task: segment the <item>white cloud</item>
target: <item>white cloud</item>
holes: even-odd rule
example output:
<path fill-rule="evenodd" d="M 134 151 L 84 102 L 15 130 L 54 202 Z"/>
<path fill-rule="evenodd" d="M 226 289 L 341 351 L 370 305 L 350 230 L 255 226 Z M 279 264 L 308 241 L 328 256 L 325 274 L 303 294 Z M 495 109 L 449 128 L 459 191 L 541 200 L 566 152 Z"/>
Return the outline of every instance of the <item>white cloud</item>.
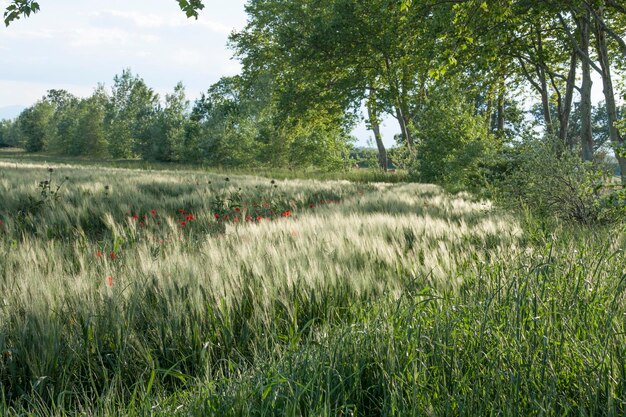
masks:
<path fill-rule="evenodd" d="M 92 17 L 101 18 L 112 17 L 131 22 L 135 27 L 145 29 L 159 29 L 189 27 L 202 27 L 207 29 L 212 32 L 227 35 L 235 28 L 222 23 L 213 21 L 201 14 L 197 20 L 191 19 L 187 19 L 183 14 L 169 15 L 161 15 L 153 13 L 144 13 L 135 11 L 121 10 L 105 10 L 92 13 Z"/>
<path fill-rule="evenodd" d="M 159 36 L 133 32 L 118 28 L 113 28 L 107 29 L 90 27 L 88 28 L 77 28 L 62 35 L 68 40 L 68 44 L 73 47 L 90 47 L 106 45 L 120 46 L 137 45 L 144 45 L 147 43 L 153 43 L 159 41 Z"/>
<path fill-rule="evenodd" d="M 47 29 L 43 29 L 27 30 L 19 28 L 18 29 L 9 31 L 0 29 L 0 39 L 6 38 L 7 39 L 32 40 L 37 40 L 54 39 L 54 31 Z"/>
<path fill-rule="evenodd" d="M 75 95 L 82 97 L 86 97 L 92 94 L 95 86 L 91 86 L 62 83 L 46 83 L 24 81 L 4 80 L 0 80 L 0 91 L 3 91 L 0 95 L 0 107 L 16 105 L 29 106 L 36 102 L 44 96 L 48 90 L 55 89 L 63 89 L 68 91 Z"/>

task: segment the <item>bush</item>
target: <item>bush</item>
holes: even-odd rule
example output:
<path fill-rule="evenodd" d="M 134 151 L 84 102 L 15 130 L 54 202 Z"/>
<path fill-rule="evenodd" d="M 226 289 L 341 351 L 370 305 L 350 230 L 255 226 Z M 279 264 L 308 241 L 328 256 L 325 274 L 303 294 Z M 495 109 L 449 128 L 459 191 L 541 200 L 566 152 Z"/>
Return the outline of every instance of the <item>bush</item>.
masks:
<path fill-rule="evenodd" d="M 558 155 L 552 142 L 533 140 L 521 146 L 518 152 L 509 153 L 509 174 L 498 183 L 499 195 L 506 205 L 525 206 L 537 215 L 557 217 L 563 220 L 587 224 L 611 223 L 624 218 L 624 203 L 626 199 L 622 191 L 612 191 L 608 184 L 611 180 L 610 171 L 598 164 L 583 162 L 577 153 L 568 150 Z"/>
<path fill-rule="evenodd" d="M 476 115 L 474 105 L 463 97 L 458 87 L 452 86 L 443 86 L 434 91 L 423 108 L 419 109 L 415 122 L 416 155 L 410 171 L 413 178 L 421 182 L 435 183 L 450 187 L 476 190 L 484 185 L 484 174 L 480 164 L 496 148 L 496 143 L 489 131 L 488 125 L 482 116 Z"/>

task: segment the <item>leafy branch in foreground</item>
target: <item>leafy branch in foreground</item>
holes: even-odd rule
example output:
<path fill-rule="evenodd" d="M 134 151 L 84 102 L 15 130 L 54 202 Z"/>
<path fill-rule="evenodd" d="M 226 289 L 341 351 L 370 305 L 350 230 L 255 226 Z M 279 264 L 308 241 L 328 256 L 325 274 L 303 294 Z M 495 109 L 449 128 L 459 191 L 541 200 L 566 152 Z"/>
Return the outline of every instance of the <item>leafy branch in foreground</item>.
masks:
<path fill-rule="evenodd" d="M 40 8 L 38 2 L 31 0 L 13 0 L 13 2 L 5 9 L 4 14 L 4 22 L 7 27 L 12 21 L 17 20 L 23 16 L 28 17 L 33 13 L 39 12 Z"/>
<path fill-rule="evenodd" d="M 12 0 L 11 4 L 7 6 L 4 12 L 4 20 L 5 26 L 9 26 L 13 21 L 18 20 L 23 17 L 28 17 L 32 14 L 37 13 L 40 9 L 39 2 L 32 0 Z M 199 11 L 205 8 L 202 0 L 176 0 L 180 8 L 186 15 L 189 18 L 193 17 L 197 19 Z"/>

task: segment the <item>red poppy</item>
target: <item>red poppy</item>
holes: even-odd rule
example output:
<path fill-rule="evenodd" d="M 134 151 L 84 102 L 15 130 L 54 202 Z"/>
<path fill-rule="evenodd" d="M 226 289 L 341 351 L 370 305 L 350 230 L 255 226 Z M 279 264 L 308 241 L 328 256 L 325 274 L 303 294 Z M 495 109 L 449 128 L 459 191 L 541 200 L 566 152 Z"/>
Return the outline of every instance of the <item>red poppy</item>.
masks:
<path fill-rule="evenodd" d="M 262 216 L 258 216 L 257 215 L 256 220 L 259 221 L 263 220 L 263 217 Z"/>
<path fill-rule="evenodd" d="M 191 215 L 188 215 L 186 216 L 186 220 L 189 221 L 195 220 L 195 217 L 194 216 L 190 214 Z"/>
<path fill-rule="evenodd" d="M 113 285 L 113 280 L 112 276 L 108 276 L 106 280 L 106 284 L 110 287 L 114 286 Z"/>
<path fill-rule="evenodd" d="M 245 219 L 246 221 L 250 221 L 252 220 L 252 216 L 248 215 L 247 215 Z"/>
<path fill-rule="evenodd" d="M 240 208 L 239 207 L 235 207 L 234 211 L 236 212 L 240 212 Z"/>
<path fill-rule="evenodd" d="M 229 220 L 229 216 L 227 214 L 225 217 L 225 220 Z"/>
<path fill-rule="evenodd" d="M 241 220 L 238 218 L 234 218 L 234 222 L 237 223 Z"/>
<path fill-rule="evenodd" d="M 181 227 L 185 227 L 187 223 L 185 221 L 181 221 L 180 223 Z"/>
<path fill-rule="evenodd" d="M 185 210 L 183 209 L 179 209 L 179 213 L 184 214 L 185 212 Z"/>
<path fill-rule="evenodd" d="M 117 258 L 117 254 L 116 256 L 115 252 L 111 252 L 109 255 L 111 259 L 111 260 L 115 260 Z"/>
<path fill-rule="evenodd" d="M 220 218 L 219 214 L 216 213 L 214 216 L 216 220 Z"/>
<path fill-rule="evenodd" d="M 131 217 L 136 220 L 139 219 L 139 215 L 135 214 Z"/>
<path fill-rule="evenodd" d="M 152 216 L 156 216 L 157 214 L 157 210 L 153 209 L 150 211 L 150 212 Z"/>
<path fill-rule="evenodd" d="M 289 217 L 291 215 L 291 211 L 289 210 L 286 211 L 281 214 L 282 217 Z"/>
<path fill-rule="evenodd" d="M 309 208 L 314 208 L 315 206 L 315 204 L 311 204 L 310 203 Z"/>
<path fill-rule="evenodd" d="M 97 251 L 96 254 L 97 257 L 100 258 L 102 257 L 102 253 L 99 251 Z"/>

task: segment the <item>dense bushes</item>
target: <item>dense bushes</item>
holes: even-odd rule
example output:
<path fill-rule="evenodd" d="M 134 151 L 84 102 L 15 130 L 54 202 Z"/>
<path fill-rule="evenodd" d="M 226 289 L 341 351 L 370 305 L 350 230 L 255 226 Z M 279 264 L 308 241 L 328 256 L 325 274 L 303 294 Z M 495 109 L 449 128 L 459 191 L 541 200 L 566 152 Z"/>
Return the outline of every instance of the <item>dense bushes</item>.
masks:
<path fill-rule="evenodd" d="M 476 189 L 484 185 L 481 161 L 489 157 L 495 151 L 496 141 L 490 133 L 488 124 L 483 116 L 476 114 L 474 104 L 469 102 L 460 92 L 459 88 L 454 86 L 444 86 L 434 90 L 425 105 L 418 110 L 414 127 L 417 144 L 414 158 L 410 169 L 413 178 L 420 182 L 435 183 L 444 185 L 450 188 L 467 188 Z"/>
<path fill-rule="evenodd" d="M 580 156 L 574 151 L 557 152 L 553 142 L 534 140 L 523 144 L 517 151 L 506 153 L 507 163 L 501 164 L 500 168 L 507 174 L 493 180 L 501 200 L 507 206 L 525 206 L 537 215 L 557 218 L 587 224 L 610 223 L 623 219 L 626 212 L 624 205 L 625 197 L 623 191 L 616 191 L 616 185 L 611 184 L 614 179 L 609 168 L 599 163 L 582 162 Z"/>

